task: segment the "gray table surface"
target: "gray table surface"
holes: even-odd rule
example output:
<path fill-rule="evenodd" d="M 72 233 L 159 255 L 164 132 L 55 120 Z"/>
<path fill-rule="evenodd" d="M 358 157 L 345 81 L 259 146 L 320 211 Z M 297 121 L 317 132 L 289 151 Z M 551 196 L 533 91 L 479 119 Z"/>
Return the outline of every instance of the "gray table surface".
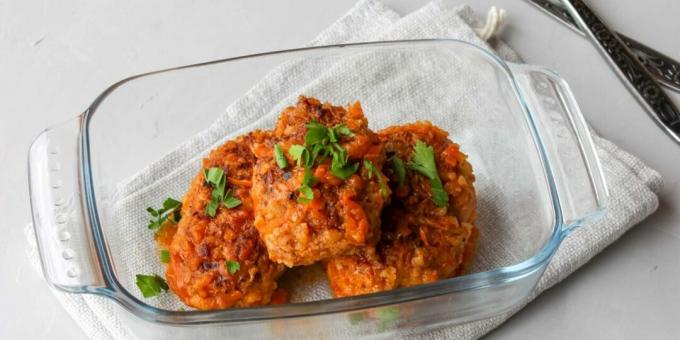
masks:
<path fill-rule="evenodd" d="M 158 0 L 142 2 L 129 0 L 110 2 L 82 0 L 50 1 L 22 1 L 0 0 L 0 230 L 3 236 L 0 240 L 0 302 L 0 339 L 77 339 L 86 337 L 52 295 L 39 275 L 28 264 L 23 228 L 31 220 L 27 184 L 26 153 L 31 140 L 45 127 L 64 120 L 79 112 L 106 86 L 128 75 L 159 68 L 257 52 L 302 46 L 354 4 L 354 0 L 332 1 L 204 1 L 197 3 Z M 477 0 L 471 5 L 482 14 L 492 4 L 508 10 L 507 22 L 501 34 L 529 63 L 545 65 L 557 71 L 569 82 L 586 117 L 600 133 L 639 157 L 663 174 L 665 182 L 659 210 L 569 278 L 544 294 L 490 335 L 491 339 L 638 338 L 671 339 L 680 335 L 680 224 L 680 147 L 663 134 L 634 100 L 587 41 L 520 0 Z M 591 0 L 592 4 L 617 29 L 679 59 L 680 2 L 672 0 L 622 1 Z M 427 1 L 384 0 L 400 13 L 408 13 Z M 673 97 L 680 104 L 680 96 Z"/>

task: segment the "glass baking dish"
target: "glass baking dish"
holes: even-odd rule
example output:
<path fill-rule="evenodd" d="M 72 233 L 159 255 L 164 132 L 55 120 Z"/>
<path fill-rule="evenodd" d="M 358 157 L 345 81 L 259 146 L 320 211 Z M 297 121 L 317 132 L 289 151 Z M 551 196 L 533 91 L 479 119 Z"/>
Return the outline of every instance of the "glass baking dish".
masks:
<path fill-rule="evenodd" d="M 573 228 L 600 216 L 605 209 L 607 189 L 589 131 L 566 83 L 556 74 L 543 68 L 505 62 L 482 48 L 457 40 L 417 40 L 326 46 L 258 54 L 157 71 L 127 78 L 106 89 L 80 116 L 41 132 L 29 150 L 30 192 L 35 230 L 46 280 L 61 291 L 99 295 L 117 302 L 113 307 L 125 327 L 136 337 L 159 339 L 286 336 L 311 338 L 384 337 L 417 333 L 488 317 L 508 310 L 527 298 L 558 246 Z M 373 130 L 395 124 L 427 119 L 447 130 L 468 156 L 476 174 L 480 238 L 476 261 L 470 274 L 423 285 L 356 297 L 297 302 L 284 305 L 210 311 L 170 309 L 165 297 L 144 300 L 134 284 L 135 272 L 163 272 L 161 265 L 139 260 L 156 256 L 152 238 L 147 229 L 147 206 L 158 206 L 166 196 L 182 197 L 205 152 L 231 138 L 256 128 L 271 128 L 280 109 L 293 103 L 301 92 L 339 105 L 360 99 Z"/>

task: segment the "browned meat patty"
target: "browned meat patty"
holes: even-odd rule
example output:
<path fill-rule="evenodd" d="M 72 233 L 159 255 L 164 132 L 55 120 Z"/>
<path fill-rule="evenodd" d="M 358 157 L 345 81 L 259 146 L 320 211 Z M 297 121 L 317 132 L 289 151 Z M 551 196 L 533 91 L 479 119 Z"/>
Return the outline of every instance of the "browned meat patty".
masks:
<path fill-rule="evenodd" d="M 230 141 L 211 152 L 203 161 L 203 168 L 195 178 L 182 202 L 181 217 L 169 247 L 170 257 L 166 274 L 169 286 L 186 305 L 205 310 L 268 304 L 277 286 L 276 281 L 284 271 L 284 266 L 269 260 L 266 249 L 254 226 L 253 205 L 250 194 L 252 171 L 255 160 L 254 151 L 270 138 L 270 132 L 255 131 Z M 230 208 L 220 203 L 213 218 L 206 212 L 214 187 L 206 182 L 204 169 L 221 168 L 226 176 L 226 190 L 230 190 L 232 197 L 241 201 L 240 205 Z"/>
<path fill-rule="evenodd" d="M 344 253 L 352 248 L 376 243 L 380 234 L 380 211 L 389 194 L 385 185 L 386 179 L 380 171 L 383 155 L 378 136 L 370 130 L 360 105 L 357 101 L 346 109 L 306 97 L 300 97 L 296 106 L 288 107 L 281 113 L 268 146 L 268 152 L 257 153 L 258 159 L 254 170 L 252 194 L 255 207 L 255 224 L 268 250 L 271 260 L 289 266 L 306 265 Z M 332 152 L 339 153 L 346 161 L 346 167 L 357 167 L 344 178 L 338 177 L 334 171 Z M 317 160 L 307 167 L 305 162 L 298 164 L 293 151 L 296 145 L 300 148 L 307 147 L 307 157 L 318 151 Z M 279 147 L 288 164 L 284 170 L 278 165 L 274 152 L 275 143 Z M 317 136 L 333 133 L 330 141 L 312 143 L 309 134 Z M 310 190 L 304 191 L 300 188 L 307 182 Z M 371 162 L 375 169 L 368 169 L 365 161 Z M 305 181 L 306 168 L 311 180 Z M 319 150 L 313 149 L 320 144 Z"/>
<path fill-rule="evenodd" d="M 359 295 L 430 282 L 463 274 L 471 264 L 476 246 L 478 234 L 475 224 L 476 218 L 476 201 L 472 168 L 457 145 L 449 140 L 446 132 L 427 122 L 411 124 L 386 128 L 379 133 L 387 159 L 383 169 L 389 177 L 393 194 L 390 205 L 385 208 L 382 215 L 382 236 L 376 247 L 368 246 L 350 253 L 332 258 L 326 264 L 327 275 L 335 297 Z M 409 167 L 417 140 L 432 147 L 438 175 L 448 198 L 448 206 L 441 206 L 436 204 L 430 179 Z M 391 164 L 395 156 L 402 160 L 405 165 L 405 174 L 403 185 L 399 185 L 399 177 Z"/>

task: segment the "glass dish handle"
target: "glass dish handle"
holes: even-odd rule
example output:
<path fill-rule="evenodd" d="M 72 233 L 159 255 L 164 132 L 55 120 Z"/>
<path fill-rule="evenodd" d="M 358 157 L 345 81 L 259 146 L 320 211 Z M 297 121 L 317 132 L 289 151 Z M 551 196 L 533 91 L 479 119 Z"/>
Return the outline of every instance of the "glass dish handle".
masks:
<path fill-rule="evenodd" d="M 29 151 L 29 183 L 34 227 L 44 275 L 47 281 L 58 288 L 70 292 L 89 292 L 105 286 L 92 238 L 92 234 L 83 209 L 80 176 L 80 137 L 82 115 L 44 131 L 33 141 Z"/>
<path fill-rule="evenodd" d="M 534 125 L 542 145 L 538 145 L 542 152 L 552 175 L 548 180 L 554 183 L 556 194 L 552 197 L 560 207 L 563 230 L 567 233 L 573 228 L 591 220 L 599 218 L 605 211 L 608 192 L 602 169 L 587 125 L 566 82 L 552 71 L 541 67 L 513 64 L 508 64 L 515 75 L 525 104 L 530 112 L 530 124 Z"/>

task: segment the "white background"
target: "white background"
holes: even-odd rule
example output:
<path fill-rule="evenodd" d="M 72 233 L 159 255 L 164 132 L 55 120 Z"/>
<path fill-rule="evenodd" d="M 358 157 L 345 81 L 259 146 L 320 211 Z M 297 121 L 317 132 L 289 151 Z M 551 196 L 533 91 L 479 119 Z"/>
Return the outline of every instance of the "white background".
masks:
<path fill-rule="evenodd" d="M 38 1 L 0 0 L 0 236 L 0 339 L 84 339 L 83 333 L 52 296 L 43 280 L 28 264 L 23 228 L 30 220 L 26 159 L 29 143 L 43 128 L 71 117 L 84 109 L 99 92 L 116 80 L 144 71 L 232 56 L 301 46 L 353 6 L 355 0 L 329 1 L 178 1 L 105 1 L 92 0 Z M 677 339 L 680 330 L 680 146 L 664 135 L 628 93 L 588 41 L 519 0 L 477 0 L 471 5 L 482 14 L 492 4 L 508 9 L 507 23 L 501 35 L 530 63 L 545 65 L 559 72 L 571 85 L 586 117 L 601 134 L 638 156 L 663 174 L 665 182 L 659 211 L 632 230 L 579 271 L 540 297 L 489 337 L 498 339 L 627 338 Z M 680 2 L 672 0 L 624 1 L 591 0 L 592 4 L 613 27 L 680 60 Z M 384 0 L 402 15 L 419 7 L 427 1 Z"/>

